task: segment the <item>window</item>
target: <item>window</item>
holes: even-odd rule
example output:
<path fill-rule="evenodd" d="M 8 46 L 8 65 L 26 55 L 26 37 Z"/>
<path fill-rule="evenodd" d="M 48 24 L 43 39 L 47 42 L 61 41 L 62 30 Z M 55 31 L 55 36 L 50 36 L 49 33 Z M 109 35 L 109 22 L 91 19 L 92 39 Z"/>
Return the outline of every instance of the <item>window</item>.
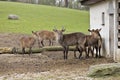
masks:
<path fill-rule="evenodd" d="M 105 24 L 105 14 L 106 13 L 102 12 L 102 26 L 106 25 Z"/>

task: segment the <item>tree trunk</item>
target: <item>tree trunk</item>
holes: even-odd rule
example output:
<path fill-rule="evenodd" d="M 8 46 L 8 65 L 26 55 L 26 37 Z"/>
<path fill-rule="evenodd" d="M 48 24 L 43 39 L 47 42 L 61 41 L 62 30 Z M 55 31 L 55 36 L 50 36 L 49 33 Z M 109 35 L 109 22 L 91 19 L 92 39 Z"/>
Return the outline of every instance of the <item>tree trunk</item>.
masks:
<path fill-rule="evenodd" d="M 39 1 L 37 0 L 35 0 L 35 4 L 38 4 Z"/>
<path fill-rule="evenodd" d="M 64 0 L 65 4 L 65 7 L 68 7 L 68 0 Z"/>
<path fill-rule="evenodd" d="M 32 52 L 35 53 L 40 53 L 46 51 L 63 51 L 63 48 L 60 46 L 47 46 L 49 47 L 37 48 L 32 48 Z M 19 49 L 14 47 L 13 48 L 7 47 L 1 47 L 0 50 L 1 55 L 2 54 L 7 53 L 16 54 L 17 53 L 21 54 L 22 53 L 22 49 L 20 47 Z M 69 51 L 74 51 L 75 49 L 75 47 L 71 47 L 70 46 Z M 29 51 L 29 49 L 26 49 L 26 53 L 30 52 Z"/>

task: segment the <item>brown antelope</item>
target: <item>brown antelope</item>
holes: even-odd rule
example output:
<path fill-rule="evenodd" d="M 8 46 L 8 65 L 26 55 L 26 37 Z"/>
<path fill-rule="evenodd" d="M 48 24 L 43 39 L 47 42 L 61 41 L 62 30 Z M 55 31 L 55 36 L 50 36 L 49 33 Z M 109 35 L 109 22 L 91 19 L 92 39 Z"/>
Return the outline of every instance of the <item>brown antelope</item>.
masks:
<path fill-rule="evenodd" d="M 57 37 L 58 41 L 63 48 L 64 48 L 63 52 L 64 56 L 64 60 L 65 59 L 69 58 L 67 57 L 68 55 L 69 46 L 73 46 L 73 45 L 77 46 L 77 50 L 78 50 L 80 54 L 79 57 L 80 58 L 82 54 L 82 52 L 85 48 L 84 43 L 85 45 L 86 37 L 85 39 L 85 34 L 81 33 L 82 32 L 77 32 L 68 34 L 64 34 L 62 33 L 66 30 L 64 29 L 60 30 L 54 29 L 53 30 L 57 35 Z M 86 50 L 85 49 L 85 51 L 86 51 Z"/>
<path fill-rule="evenodd" d="M 91 29 L 93 30 L 89 30 L 87 31 L 91 32 L 91 37 L 93 37 L 93 39 L 91 41 L 93 44 L 90 45 L 93 46 L 93 52 L 95 47 L 96 51 L 96 58 L 99 57 L 101 57 L 101 50 L 102 42 L 102 38 L 100 34 L 101 29 L 95 29 L 97 30 Z M 89 44 L 88 43 L 88 45 L 89 45 Z M 88 54 L 89 54 L 89 53 L 88 52 Z"/>
<path fill-rule="evenodd" d="M 38 43 L 39 47 L 43 47 L 44 45 L 43 41 L 45 40 L 49 40 L 49 46 L 54 44 L 53 43 L 53 42 L 56 38 L 56 36 L 54 32 L 45 30 L 41 30 L 43 31 L 35 31 L 37 32 L 32 31 L 33 35 L 37 37 L 38 39 Z"/>
<path fill-rule="evenodd" d="M 100 33 L 98 33 L 102 30 L 100 29 L 95 29 L 97 30 L 91 29 L 93 30 L 88 29 L 89 32 L 91 32 L 91 35 L 86 35 L 86 40 L 85 45 L 86 49 L 84 50 L 87 50 L 87 54 L 86 57 L 89 57 L 89 54 L 90 50 L 93 58 L 94 56 L 94 52 L 93 54 L 94 51 L 94 47 L 96 50 L 96 57 L 98 57 L 98 50 L 99 52 L 99 58 L 101 56 L 100 52 L 102 43 L 102 39 Z M 76 57 L 76 51 L 75 49 L 74 54 Z M 77 46 L 76 47 L 77 49 Z M 92 48 L 93 48 L 93 49 L 92 50 Z"/>
<path fill-rule="evenodd" d="M 32 52 L 32 48 L 36 40 L 34 37 L 22 37 L 20 38 L 20 42 L 22 49 L 22 53 L 25 54 L 25 48 L 29 48 L 29 56 Z"/>

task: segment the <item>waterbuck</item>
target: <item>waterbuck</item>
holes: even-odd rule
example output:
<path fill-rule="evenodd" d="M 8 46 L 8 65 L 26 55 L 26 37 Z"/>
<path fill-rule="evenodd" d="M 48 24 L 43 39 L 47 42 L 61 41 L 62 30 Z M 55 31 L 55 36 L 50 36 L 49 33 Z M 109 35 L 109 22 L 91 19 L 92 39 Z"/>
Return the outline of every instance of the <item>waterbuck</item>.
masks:
<path fill-rule="evenodd" d="M 20 38 L 20 42 L 22 49 L 22 53 L 25 54 L 25 48 L 29 48 L 29 56 L 32 52 L 32 48 L 36 40 L 34 37 L 27 37 L 29 36 L 25 37 L 26 36 Z"/>
<path fill-rule="evenodd" d="M 82 54 L 82 52 L 85 48 L 84 44 L 85 44 L 86 41 L 85 34 L 81 33 L 82 32 L 78 32 L 67 34 L 63 34 L 63 33 L 65 30 L 63 27 L 62 30 L 53 29 L 53 30 L 57 35 L 57 39 L 60 44 L 64 49 L 63 52 L 64 56 L 64 60 L 65 59 L 69 58 L 67 57 L 68 55 L 69 46 L 78 46 L 76 47 L 80 54 L 79 57 L 80 58 Z M 85 49 L 85 51 L 86 51 L 86 50 Z"/>
<path fill-rule="evenodd" d="M 91 40 L 88 41 L 88 45 L 91 45 L 88 47 L 93 46 L 93 52 L 95 47 L 96 50 L 96 58 L 99 57 L 101 57 L 101 52 L 102 42 L 102 38 L 100 34 L 101 29 L 95 29 L 97 30 L 94 29 L 90 30 L 88 29 L 89 32 L 91 32 Z"/>
<path fill-rule="evenodd" d="M 53 45 L 53 41 L 55 40 L 56 36 L 54 32 L 52 31 L 44 30 L 40 30 L 42 31 L 35 31 L 37 32 L 32 31 L 33 35 L 37 37 L 38 39 L 38 43 L 39 47 L 43 47 L 44 45 L 43 41 L 45 40 L 49 40 L 49 46 Z"/>
<path fill-rule="evenodd" d="M 102 39 L 100 33 L 98 33 L 102 30 L 100 29 L 95 29 L 97 30 L 91 29 L 93 30 L 88 29 L 89 32 L 91 32 L 91 35 L 86 35 L 86 40 L 85 45 L 87 52 L 86 58 L 87 57 L 89 57 L 89 54 L 90 50 L 93 58 L 94 56 L 94 47 L 96 50 L 96 57 L 100 56 L 99 57 L 101 56 L 100 52 L 102 43 Z M 76 49 L 74 52 L 75 56 L 76 54 Z M 98 56 L 98 52 L 99 50 L 99 54 Z M 76 47 L 77 49 L 77 46 Z M 93 48 L 93 49 L 92 50 L 92 48 Z"/>

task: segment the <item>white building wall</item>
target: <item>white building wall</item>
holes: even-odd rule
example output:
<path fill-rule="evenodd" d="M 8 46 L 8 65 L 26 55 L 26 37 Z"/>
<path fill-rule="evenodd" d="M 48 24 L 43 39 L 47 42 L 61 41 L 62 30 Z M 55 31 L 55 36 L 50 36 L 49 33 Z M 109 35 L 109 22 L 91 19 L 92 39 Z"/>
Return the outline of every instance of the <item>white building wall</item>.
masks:
<path fill-rule="evenodd" d="M 100 33 L 102 36 L 103 40 L 103 44 L 104 44 L 102 48 L 103 50 L 102 49 L 103 56 L 105 53 L 105 56 L 110 57 L 110 56 L 109 52 L 110 54 L 109 50 L 110 52 L 109 48 L 110 50 L 109 43 L 109 21 L 108 8 L 108 4 L 109 6 L 108 1 L 104 1 L 99 3 L 98 3 L 90 6 L 90 28 L 93 29 L 102 28 L 101 32 Z M 103 27 L 102 22 L 102 15 L 103 11 L 105 15 L 105 24 Z"/>
<path fill-rule="evenodd" d="M 114 7 L 115 11 L 114 9 L 115 13 L 115 16 L 114 14 L 115 23 L 114 21 L 115 25 L 114 24 L 115 29 L 114 27 L 115 33 L 114 32 L 115 36 L 115 39 L 114 37 L 115 41 L 114 45 L 117 45 L 113 48 L 115 49 L 114 55 L 114 59 L 116 62 L 120 62 L 120 48 L 118 48 L 117 44 L 118 46 L 118 35 L 117 37 L 118 33 L 118 24 L 119 26 L 118 21 L 118 16 L 119 18 L 118 13 L 118 3 L 119 1 L 120 3 L 120 0 L 113 0 L 114 2 Z M 117 2 L 117 1 L 118 1 L 118 2 Z"/>
<path fill-rule="evenodd" d="M 90 5 L 90 27 L 91 29 L 102 28 L 101 32 L 99 33 L 102 35 L 104 47 L 102 47 L 102 50 L 103 56 L 105 52 L 105 56 L 107 57 L 113 57 L 114 60 L 118 62 L 120 62 L 120 50 L 117 45 L 118 45 L 118 40 L 117 36 L 118 32 L 118 27 L 117 29 L 118 25 L 118 1 L 120 2 L 120 0 L 105 0 L 105 1 L 100 2 L 93 5 Z M 110 44 L 110 36 L 111 38 L 110 33 L 111 29 L 114 29 L 111 31 L 115 31 L 112 33 L 114 37 L 113 38 L 114 42 L 112 43 L 113 45 L 112 47 Z M 106 13 L 105 14 L 105 24 L 103 27 L 102 22 L 102 12 Z M 112 18 L 110 18 L 111 16 L 111 11 L 113 11 L 113 23 L 111 24 L 113 24 L 112 27 L 110 22 L 112 21 L 108 21 Z M 113 52 L 112 56 L 110 53 L 110 49 L 113 47 Z M 109 1 L 112 1 L 113 5 L 113 10 L 111 8 L 110 4 L 111 2 Z M 109 27 L 111 26 L 112 28 Z M 110 11 L 110 15 L 109 13 Z M 111 48 L 109 47 L 111 46 Z"/>
<path fill-rule="evenodd" d="M 120 53 L 120 49 L 119 50 L 117 45 L 118 39 L 117 39 L 117 33 L 118 33 L 117 25 L 118 26 L 118 17 L 117 17 L 118 16 L 118 12 L 117 11 L 118 11 L 118 5 L 117 5 L 118 3 L 117 3 L 117 0 L 113 0 L 113 7 L 114 7 L 114 55 L 113 56 L 114 56 L 114 59 L 115 61 L 120 61 L 119 59 L 120 59 L 120 57 L 118 57 L 119 54 L 118 53 Z M 117 57 L 118 57 L 118 58 Z"/>

